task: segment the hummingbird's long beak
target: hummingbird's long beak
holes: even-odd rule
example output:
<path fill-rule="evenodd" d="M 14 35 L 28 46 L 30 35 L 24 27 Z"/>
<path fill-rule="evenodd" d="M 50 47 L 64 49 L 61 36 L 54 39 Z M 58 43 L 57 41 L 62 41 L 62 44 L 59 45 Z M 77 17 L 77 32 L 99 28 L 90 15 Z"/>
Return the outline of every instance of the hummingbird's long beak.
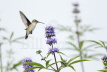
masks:
<path fill-rule="evenodd" d="M 42 22 L 37 22 L 40 23 L 45 24 Z"/>

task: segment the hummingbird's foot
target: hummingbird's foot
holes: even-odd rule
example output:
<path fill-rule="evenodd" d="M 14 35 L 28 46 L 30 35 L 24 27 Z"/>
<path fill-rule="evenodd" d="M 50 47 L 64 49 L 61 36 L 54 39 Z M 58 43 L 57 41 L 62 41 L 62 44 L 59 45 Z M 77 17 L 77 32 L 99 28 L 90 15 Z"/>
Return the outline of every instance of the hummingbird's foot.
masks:
<path fill-rule="evenodd" d="M 29 38 L 28 37 L 28 35 L 26 33 L 25 39 Z"/>

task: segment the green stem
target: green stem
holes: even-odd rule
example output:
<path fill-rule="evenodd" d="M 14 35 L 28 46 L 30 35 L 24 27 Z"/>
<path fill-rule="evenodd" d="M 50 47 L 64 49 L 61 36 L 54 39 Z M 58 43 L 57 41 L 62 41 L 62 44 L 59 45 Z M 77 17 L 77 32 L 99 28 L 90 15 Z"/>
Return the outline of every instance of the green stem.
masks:
<path fill-rule="evenodd" d="M 1 56 L 0 60 L 1 72 L 3 72 L 3 70 L 2 67 L 3 69 L 2 64 L 2 52 L 1 54 L 2 50 L 1 52 L 1 46 L 2 44 L 0 42 L 0 56 Z"/>
<path fill-rule="evenodd" d="M 80 36 L 79 29 L 78 22 L 76 22 L 76 33 L 77 31 L 76 35 L 77 33 L 77 38 L 78 46 L 80 50 L 79 53 L 81 61 L 83 59 L 82 56 L 82 49 L 80 47 Z M 85 72 L 83 62 L 81 62 L 82 72 Z M 75 20 L 77 20 L 77 16 L 78 17 L 76 13 L 75 18 Z"/>
<path fill-rule="evenodd" d="M 59 72 L 58 66 L 56 58 L 55 52 L 53 53 L 54 55 L 54 59 L 56 63 L 57 72 Z M 53 46 L 52 44 L 52 48 L 53 50 Z"/>
<path fill-rule="evenodd" d="M 50 67 L 55 71 L 56 71 L 51 65 Z M 42 54 L 39 55 L 43 58 Z M 45 61 L 46 63 L 46 59 L 44 59 Z"/>

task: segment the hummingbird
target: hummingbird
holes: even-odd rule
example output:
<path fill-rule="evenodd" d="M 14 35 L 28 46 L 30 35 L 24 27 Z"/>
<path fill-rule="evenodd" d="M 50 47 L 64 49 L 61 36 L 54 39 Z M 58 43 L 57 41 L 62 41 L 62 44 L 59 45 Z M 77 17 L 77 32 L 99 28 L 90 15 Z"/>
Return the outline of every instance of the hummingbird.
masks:
<path fill-rule="evenodd" d="M 37 24 L 37 23 L 41 23 L 44 24 L 44 23 L 37 21 L 39 20 L 33 19 L 31 23 L 28 18 L 25 16 L 23 12 L 19 11 L 22 21 L 25 25 L 26 26 L 26 30 L 25 28 L 26 32 L 25 39 L 27 39 L 29 34 L 33 34 L 32 33 L 35 28 Z"/>

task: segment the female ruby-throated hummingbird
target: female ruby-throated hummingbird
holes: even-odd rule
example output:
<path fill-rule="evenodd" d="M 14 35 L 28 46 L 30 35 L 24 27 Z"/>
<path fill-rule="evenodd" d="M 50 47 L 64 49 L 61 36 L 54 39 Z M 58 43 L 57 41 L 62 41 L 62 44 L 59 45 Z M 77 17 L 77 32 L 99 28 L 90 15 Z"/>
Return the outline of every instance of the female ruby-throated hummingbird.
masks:
<path fill-rule="evenodd" d="M 23 23 L 24 23 L 27 28 L 25 29 L 26 31 L 25 39 L 27 39 L 29 34 L 32 34 L 33 30 L 34 30 L 36 25 L 38 24 L 36 23 L 40 23 L 45 24 L 41 22 L 40 22 L 35 19 L 31 20 L 33 21 L 31 23 L 28 18 L 25 16 L 23 12 L 19 11 L 20 13 L 21 18 Z"/>

